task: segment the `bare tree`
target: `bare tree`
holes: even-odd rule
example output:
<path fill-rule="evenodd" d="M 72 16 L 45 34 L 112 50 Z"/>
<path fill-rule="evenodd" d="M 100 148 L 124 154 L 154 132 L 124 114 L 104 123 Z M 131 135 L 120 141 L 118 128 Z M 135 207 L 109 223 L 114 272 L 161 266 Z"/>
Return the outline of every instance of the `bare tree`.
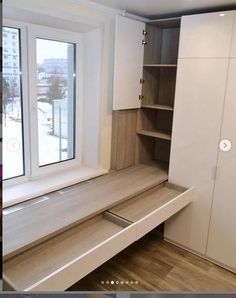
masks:
<path fill-rule="evenodd" d="M 7 105 L 9 101 L 10 95 L 10 85 L 8 81 L 3 77 L 3 107 L 4 121 L 5 127 L 6 125 L 6 113 Z"/>

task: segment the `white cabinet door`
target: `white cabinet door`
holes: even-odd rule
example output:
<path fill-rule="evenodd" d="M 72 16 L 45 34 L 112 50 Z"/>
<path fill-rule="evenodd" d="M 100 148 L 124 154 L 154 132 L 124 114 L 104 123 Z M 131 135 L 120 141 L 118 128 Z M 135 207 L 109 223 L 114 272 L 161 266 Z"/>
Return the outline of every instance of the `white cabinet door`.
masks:
<path fill-rule="evenodd" d="M 114 76 L 113 95 L 113 110 L 117 110 L 137 108 L 141 107 L 141 103 L 139 99 L 139 95 L 141 95 L 141 87 L 140 80 L 142 76 L 144 46 L 142 45 L 143 35 L 143 31 L 145 27 L 145 23 L 141 22 L 121 16 L 117 16 L 116 21 L 115 44 Z"/>
<path fill-rule="evenodd" d="M 224 12 L 221 12 L 202 14 L 187 16 L 182 17 L 180 37 L 179 58 L 216 57 L 214 58 L 229 57 L 230 53 L 230 49 L 232 32 L 232 28 L 234 16 L 234 11 L 228 11 Z"/>
<path fill-rule="evenodd" d="M 179 59 L 178 66 L 175 101 L 173 126 L 171 150 L 169 174 L 169 182 L 175 184 L 187 187 L 195 187 L 196 193 L 196 199 L 193 203 L 166 222 L 165 227 L 165 237 L 170 240 L 180 244 L 201 253 L 205 253 L 210 215 L 214 183 L 213 177 L 214 171 L 214 167 L 217 161 L 218 143 L 220 134 L 220 128 L 222 115 L 227 72 L 228 59 L 220 59 L 211 58 L 207 59 Z"/>
<path fill-rule="evenodd" d="M 235 121 L 236 113 L 236 85 L 235 81 L 236 75 L 236 58 L 231 60 L 230 63 L 228 81 L 222 126 L 221 139 L 227 139 L 231 142 L 232 146 L 229 151 L 223 151 L 219 150 L 218 167 L 216 178 L 212 211 L 208 244 L 207 255 L 219 262 L 232 268 L 236 271 L 236 119 Z M 227 150 L 227 144 L 225 144 Z"/>
<path fill-rule="evenodd" d="M 232 57 L 236 58 L 236 12 L 235 10 L 234 24 L 233 29 L 232 44 L 231 53 L 231 57 Z"/>

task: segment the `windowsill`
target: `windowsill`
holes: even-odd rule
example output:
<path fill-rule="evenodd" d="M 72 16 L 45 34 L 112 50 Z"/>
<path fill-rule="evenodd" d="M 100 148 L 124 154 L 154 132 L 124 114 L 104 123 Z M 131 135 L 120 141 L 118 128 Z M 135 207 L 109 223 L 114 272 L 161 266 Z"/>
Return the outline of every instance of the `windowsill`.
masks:
<path fill-rule="evenodd" d="M 12 186 L 5 186 L 3 191 L 4 193 L 3 208 L 5 208 L 16 204 L 45 194 L 83 181 L 108 173 L 108 170 L 104 169 L 96 169 L 84 167 L 73 169 L 66 172 L 54 174 L 46 177 L 45 176 L 36 180 L 29 181 L 25 182 Z"/>

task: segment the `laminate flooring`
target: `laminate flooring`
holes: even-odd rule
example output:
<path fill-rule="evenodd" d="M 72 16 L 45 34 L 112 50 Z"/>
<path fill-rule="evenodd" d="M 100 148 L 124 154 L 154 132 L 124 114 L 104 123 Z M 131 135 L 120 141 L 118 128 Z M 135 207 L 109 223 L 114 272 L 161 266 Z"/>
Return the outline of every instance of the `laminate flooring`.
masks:
<path fill-rule="evenodd" d="M 189 291 L 194 292 L 217 291 L 236 292 L 236 275 L 214 264 L 165 241 L 158 237 L 156 232 L 153 231 L 111 259 L 68 289 L 68 291 L 162 291 Z"/>

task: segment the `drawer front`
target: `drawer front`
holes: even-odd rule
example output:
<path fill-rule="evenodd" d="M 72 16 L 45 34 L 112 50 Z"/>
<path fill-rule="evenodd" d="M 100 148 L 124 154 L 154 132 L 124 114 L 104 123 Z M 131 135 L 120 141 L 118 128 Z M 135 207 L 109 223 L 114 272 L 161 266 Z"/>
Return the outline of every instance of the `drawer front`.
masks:
<path fill-rule="evenodd" d="M 135 224 L 133 224 L 108 239 L 79 257 L 45 278 L 36 284 L 25 290 L 28 291 L 63 291 L 75 283 L 95 269 L 124 249 L 131 244 L 136 241 L 136 228 Z"/>
<path fill-rule="evenodd" d="M 137 239 L 141 238 L 142 237 L 147 233 L 159 225 L 186 206 L 193 201 L 194 197 L 194 190 L 192 187 L 174 198 L 170 201 L 156 210 L 152 212 L 140 220 L 136 222 L 137 228 Z"/>

